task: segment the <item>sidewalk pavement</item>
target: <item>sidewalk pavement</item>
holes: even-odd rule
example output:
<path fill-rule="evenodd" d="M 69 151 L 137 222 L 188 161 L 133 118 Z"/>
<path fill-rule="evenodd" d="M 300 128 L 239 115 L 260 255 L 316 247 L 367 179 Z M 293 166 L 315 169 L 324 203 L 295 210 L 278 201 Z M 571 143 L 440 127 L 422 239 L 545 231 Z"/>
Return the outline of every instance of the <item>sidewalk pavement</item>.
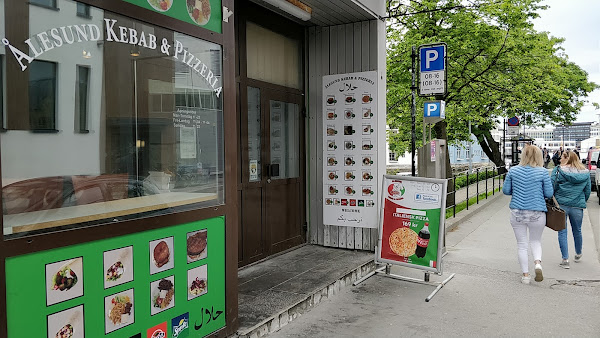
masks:
<path fill-rule="evenodd" d="M 597 258 L 589 217 L 591 211 L 597 217 L 598 208 L 586 211 L 582 230 L 584 238 L 582 263 L 571 263 L 571 269 L 565 270 L 557 266 L 561 259 L 556 232 L 546 229 L 542 237 L 544 280 L 538 284 L 532 280 L 530 285 L 521 284 L 516 242 L 509 220 L 509 196 L 499 196 L 453 228 L 447 235 L 448 255 L 444 257 L 443 276 L 432 275 L 431 281 L 443 281 L 453 272 L 457 275 L 443 287 L 429 303 L 423 300 L 435 289 L 430 286 L 396 280 L 382 276 L 374 276 L 358 286 L 347 289 L 336 297 L 323 301 L 320 305 L 271 336 L 276 337 L 442 337 L 453 336 L 470 337 L 491 336 L 598 337 L 600 330 L 600 263 Z M 420 270 L 393 266 L 392 273 L 409 277 L 422 278 L 424 273 Z M 572 250 L 572 235 L 568 236 Z M 598 201 L 591 198 L 589 205 Z"/>

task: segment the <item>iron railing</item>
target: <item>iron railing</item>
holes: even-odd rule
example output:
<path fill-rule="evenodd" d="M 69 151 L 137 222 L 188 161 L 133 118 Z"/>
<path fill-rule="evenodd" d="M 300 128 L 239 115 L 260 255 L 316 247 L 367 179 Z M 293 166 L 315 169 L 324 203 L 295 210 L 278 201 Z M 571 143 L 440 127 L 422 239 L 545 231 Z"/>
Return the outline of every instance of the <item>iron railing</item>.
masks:
<path fill-rule="evenodd" d="M 472 190 L 475 188 L 476 204 L 479 204 L 480 198 L 480 189 L 480 184 L 483 185 L 482 181 L 485 181 L 485 199 L 487 199 L 490 190 L 488 187 L 491 179 L 491 192 L 493 196 L 496 192 L 496 189 L 501 190 L 508 167 L 485 167 L 473 169 L 470 175 L 468 170 L 456 173 L 453 173 L 452 178 L 448 178 L 448 187 L 454 186 L 453 191 L 449 187 L 446 198 L 448 201 L 450 196 L 454 197 L 454 203 L 446 206 L 446 213 L 450 209 L 452 209 L 452 217 L 456 217 L 456 206 L 464 202 L 466 203 L 466 210 L 469 210 L 469 199 L 473 197 Z M 504 169 L 502 173 L 498 172 L 500 168 Z M 461 181 L 465 181 L 465 185 L 463 186 Z M 465 193 L 466 191 L 466 197 L 462 198 Z M 459 184 L 457 184 L 457 179 L 459 180 Z M 461 178 L 465 176 L 465 180 Z M 474 184 L 474 188 L 470 186 Z"/>

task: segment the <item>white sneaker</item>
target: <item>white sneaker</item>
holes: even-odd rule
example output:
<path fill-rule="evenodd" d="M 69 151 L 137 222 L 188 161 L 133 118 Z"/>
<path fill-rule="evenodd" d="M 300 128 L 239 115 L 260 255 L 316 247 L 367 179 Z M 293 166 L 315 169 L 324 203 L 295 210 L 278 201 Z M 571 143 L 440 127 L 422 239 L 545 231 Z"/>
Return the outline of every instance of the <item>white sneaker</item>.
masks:
<path fill-rule="evenodd" d="M 522 276 L 521 278 L 521 282 L 524 284 L 530 284 L 530 277 L 528 276 Z"/>
<path fill-rule="evenodd" d="M 575 263 L 579 263 L 581 261 L 582 255 L 583 254 L 578 254 L 577 256 L 577 253 L 574 257 L 574 261 Z"/>
<path fill-rule="evenodd" d="M 559 265 L 561 267 L 565 269 L 570 269 L 570 267 L 568 259 L 563 259 Z"/>
<path fill-rule="evenodd" d="M 536 263 L 538 264 L 535 264 L 535 281 L 537 282 L 541 282 L 543 279 L 542 267 L 540 263 Z"/>

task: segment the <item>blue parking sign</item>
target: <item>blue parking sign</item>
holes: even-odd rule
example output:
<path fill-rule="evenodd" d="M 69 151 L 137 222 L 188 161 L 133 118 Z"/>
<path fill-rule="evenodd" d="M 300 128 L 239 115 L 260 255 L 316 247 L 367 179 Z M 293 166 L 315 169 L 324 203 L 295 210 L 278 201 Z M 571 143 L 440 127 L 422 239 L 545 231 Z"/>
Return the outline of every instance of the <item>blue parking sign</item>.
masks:
<path fill-rule="evenodd" d="M 424 47 L 420 49 L 420 72 L 436 71 L 445 70 L 445 46 L 440 45 L 438 46 Z"/>

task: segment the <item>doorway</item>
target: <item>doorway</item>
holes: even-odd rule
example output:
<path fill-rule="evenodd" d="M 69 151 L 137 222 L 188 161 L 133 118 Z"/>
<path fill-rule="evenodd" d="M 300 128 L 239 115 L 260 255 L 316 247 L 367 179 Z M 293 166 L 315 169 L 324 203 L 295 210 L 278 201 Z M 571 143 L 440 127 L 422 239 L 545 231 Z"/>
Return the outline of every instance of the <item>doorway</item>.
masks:
<path fill-rule="evenodd" d="M 301 244 L 305 242 L 304 218 L 304 144 L 303 99 L 301 95 L 260 87 L 248 86 L 244 95 L 246 99 L 241 115 L 241 166 L 242 170 L 241 199 L 241 218 L 239 260 L 240 266 L 250 263 Z"/>

